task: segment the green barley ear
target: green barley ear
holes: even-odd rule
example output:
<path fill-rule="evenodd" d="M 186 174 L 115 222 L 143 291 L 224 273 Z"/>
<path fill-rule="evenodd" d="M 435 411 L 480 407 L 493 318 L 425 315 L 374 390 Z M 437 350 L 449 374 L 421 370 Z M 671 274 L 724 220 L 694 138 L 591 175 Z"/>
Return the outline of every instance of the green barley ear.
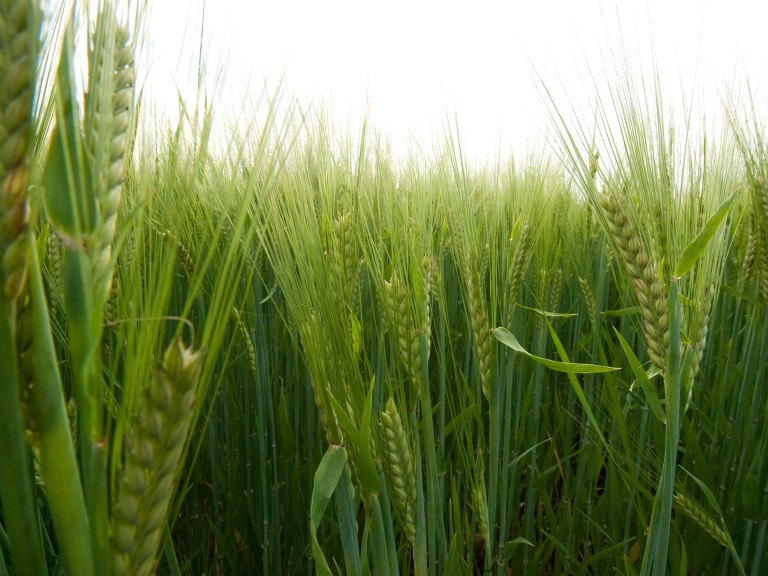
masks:
<path fill-rule="evenodd" d="M 746 283 L 752 278 L 757 248 L 757 238 L 755 224 L 754 212 L 750 211 L 749 218 L 746 247 L 743 259 L 744 279 Z"/>
<path fill-rule="evenodd" d="M 189 279 L 191 280 L 195 278 L 196 265 L 193 257 L 182 242 L 174 233 L 167 229 L 162 235 L 169 240 L 176 251 L 176 255 L 179 261 L 182 265 Z"/>
<path fill-rule="evenodd" d="M 30 170 L 29 163 L 32 130 L 31 115 L 34 86 L 37 39 L 30 26 L 34 13 L 34 3 L 29 2 L 4 0 L 0 5 L 0 76 L 3 80 L 0 89 L 0 253 L 0 278 L 3 296 L 12 301 L 22 290 L 26 275 L 27 254 L 25 233 L 28 228 L 27 188 Z"/>
<path fill-rule="evenodd" d="M 649 254 L 615 197 L 599 194 L 597 199 L 606 221 L 614 247 L 632 285 L 639 304 L 642 318 L 647 353 L 654 366 L 661 372 L 665 371 L 667 350 L 669 318 L 667 310 L 667 304 L 659 266 Z"/>
<path fill-rule="evenodd" d="M 128 450 L 124 469 L 119 482 L 119 494 L 113 517 L 113 575 L 148 575 L 154 573 L 156 557 L 165 526 L 165 522 L 176 479 L 176 471 L 184 449 L 193 415 L 194 394 L 202 371 L 205 355 L 205 351 L 195 351 L 183 345 L 180 338 L 176 338 L 165 352 L 162 364 L 155 373 L 153 384 L 147 390 L 143 413 L 137 425 L 133 444 Z"/>
<path fill-rule="evenodd" d="M 410 301 L 405 287 L 398 274 L 394 272 L 390 281 L 384 281 L 385 306 L 389 321 L 396 335 L 399 355 L 412 381 L 421 390 L 421 349 L 419 335 L 415 325 L 410 307 Z"/>
<path fill-rule="evenodd" d="M 487 498 L 484 484 L 481 483 L 478 488 L 473 488 L 471 492 L 472 498 L 472 503 L 474 507 L 477 519 L 479 533 L 483 536 L 485 542 L 490 542 L 490 533 L 488 515 Z"/>
<path fill-rule="evenodd" d="M 394 401 L 390 396 L 386 405 L 386 409 L 381 415 L 380 425 L 382 430 L 382 440 L 385 466 L 396 505 L 402 519 L 406 536 L 411 545 L 415 545 L 416 525 L 416 502 L 417 496 L 413 458 L 405 429 Z"/>
<path fill-rule="evenodd" d="M 753 225 L 755 233 L 756 255 L 756 275 L 758 286 L 758 301 L 762 304 L 768 303 L 768 186 L 759 174 L 755 179 L 752 186 L 753 218 Z"/>
<path fill-rule="evenodd" d="M 591 331 L 596 332 L 596 305 L 594 293 L 591 283 L 587 278 L 579 277 L 579 283 L 585 302 Z"/>
<path fill-rule="evenodd" d="M 517 244 L 511 264 L 508 269 L 507 284 L 507 302 L 508 308 L 507 325 L 511 327 L 512 319 L 512 312 L 516 303 L 517 295 L 529 262 L 532 243 L 532 234 L 527 221 L 523 227 L 520 238 Z"/>
<path fill-rule="evenodd" d="M 424 315 L 422 329 L 425 335 L 427 360 L 429 358 L 431 349 L 432 323 L 432 304 L 431 300 L 433 296 L 437 291 L 434 286 L 437 277 L 435 260 L 426 254 L 422 260 L 423 294 L 424 299 L 422 307 Z"/>
<path fill-rule="evenodd" d="M 483 395 L 490 401 L 491 360 L 491 334 L 484 295 L 478 272 L 468 264 L 465 268 L 465 281 L 467 289 L 467 303 L 471 324 L 475 353 L 477 359 Z"/>
<path fill-rule="evenodd" d="M 255 348 L 252 341 L 247 327 L 239 310 L 233 306 L 232 309 L 232 319 L 235 324 L 235 330 L 238 340 L 245 350 L 248 368 L 252 378 L 256 379 L 257 375 L 257 368 Z"/>
<path fill-rule="evenodd" d="M 115 236 L 118 211 L 121 199 L 126 167 L 126 157 L 131 147 L 134 99 L 134 50 L 127 27 L 118 22 L 113 5 L 105 3 L 98 14 L 89 59 L 90 68 L 88 93 L 86 97 L 86 119 L 88 151 L 91 157 L 95 197 L 100 219 L 94 244 L 94 270 L 93 283 L 105 298 L 108 293 L 112 276 L 112 244 Z"/>
<path fill-rule="evenodd" d="M 345 280 L 342 284 L 342 294 L 347 298 L 354 313 L 358 313 L 360 305 L 360 263 L 359 250 L 354 235 L 353 218 L 351 212 L 335 218 L 333 222 L 333 237 L 334 249 L 336 257 L 334 262 L 336 277 L 340 281 Z"/>
<path fill-rule="evenodd" d="M 674 496 L 674 501 L 678 508 L 687 516 L 697 524 L 717 542 L 727 549 L 732 550 L 733 544 L 728 534 L 723 529 L 718 521 L 707 513 L 698 503 L 681 493 L 676 492 Z"/>

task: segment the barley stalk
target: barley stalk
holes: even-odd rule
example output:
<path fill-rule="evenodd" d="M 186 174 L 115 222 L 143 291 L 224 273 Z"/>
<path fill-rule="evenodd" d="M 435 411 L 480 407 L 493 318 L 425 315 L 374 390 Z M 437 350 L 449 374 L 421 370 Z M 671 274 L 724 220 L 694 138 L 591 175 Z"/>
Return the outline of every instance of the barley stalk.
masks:
<path fill-rule="evenodd" d="M 25 439 L 34 448 L 39 447 L 39 441 L 35 410 L 33 403 L 34 369 L 34 362 L 32 313 L 29 298 L 22 297 L 17 304 L 16 331 L 16 345 L 19 361 L 19 383 L 20 405 L 24 428 Z"/>
<path fill-rule="evenodd" d="M 29 413 L 25 419 L 20 409 L 19 372 L 17 342 L 17 302 L 25 287 L 30 245 L 27 187 L 30 173 L 31 137 L 33 128 L 31 116 L 34 88 L 38 32 L 36 28 L 36 3 L 31 1 L 0 0 L 0 136 L 0 450 L 5 464 L 0 469 L 0 486 L 5 544 L 9 545 L 14 567 L 18 573 L 43 574 L 45 565 L 36 498 L 29 473 L 30 467 L 29 451 L 24 439 L 25 429 L 30 430 Z M 22 334 L 22 345 L 27 346 L 28 335 Z"/>
<path fill-rule="evenodd" d="M 173 492 L 176 472 L 188 434 L 193 415 L 194 393 L 202 371 L 205 353 L 185 347 L 177 337 L 165 352 L 161 366 L 156 370 L 152 386 L 147 389 L 144 410 L 136 429 L 133 445 L 129 447 L 124 469 L 119 482 L 119 494 L 113 518 L 113 574 L 149 575 L 155 572 L 155 559 L 164 529 L 167 512 Z"/>

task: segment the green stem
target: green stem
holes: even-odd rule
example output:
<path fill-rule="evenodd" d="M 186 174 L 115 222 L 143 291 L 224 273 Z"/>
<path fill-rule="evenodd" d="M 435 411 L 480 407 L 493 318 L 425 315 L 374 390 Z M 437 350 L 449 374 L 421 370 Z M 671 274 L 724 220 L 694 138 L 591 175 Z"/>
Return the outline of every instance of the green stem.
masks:
<path fill-rule="evenodd" d="M 86 507 L 90 518 L 90 530 L 95 572 L 99 574 L 107 574 L 109 566 L 109 546 L 108 533 L 109 511 L 107 492 L 106 442 L 104 436 L 103 392 L 104 388 L 101 373 L 101 358 L 98 352 L 100 347 L 102 306 L 94 302 L 90 261 L 85 253 L 75 249 L 66 252 L 64 259 L 64 306 L 69 328 L 69 339 L 73 370 L 74 391 L 77 403 L 80 451 Z"/>
<path fill-rule="evenodd" d="M 680 428 L 681 364 L 680 316 L 677 279 L 673 279 L 670 286 L 669 299 L 669 341 L 666 372 L 664 380 L 666 408 L 665 451 L 662 472 L 653 508 L 648 544 L 645 550 L 641 574 L 645 576 L 650 574 L 662 576 L 666 573 L 673 499 L 677 453 Z"/>
<path fill-rule="evenodd" d="M 15 304 L 0 295 L 0 372 L 3 376 L 0 382 L 0 450 L 5 464 L 0 467 L 0 497 L 3 514 L 11 544 L 11 552 L 16 571 L 21 575 L 37 576 L 47 573 L 38 521 L 34 489 L 31 473 L 30 452 L 24 440 L 20 402 L 15 327 Z"/>
<path fill-rule="evenodd" d="M 89 523 L 78 466 L 67 416 L 62 383 L 50 329 L 51 325 L 44 293 L 41 273 L 31 233 L 29 237 L 31 259 L 29 288 L 32 308 L 34 369 L 34 383 L 31 389 L 31 408 L 34 412 L 40 453 L 40 465 L 43 477 L 46 482 L 46 491 L 58 542 L 67 573 L 87 576 L 94 573 L 92 548 L 90 540 L 81 536 L 89 532 Z"/>

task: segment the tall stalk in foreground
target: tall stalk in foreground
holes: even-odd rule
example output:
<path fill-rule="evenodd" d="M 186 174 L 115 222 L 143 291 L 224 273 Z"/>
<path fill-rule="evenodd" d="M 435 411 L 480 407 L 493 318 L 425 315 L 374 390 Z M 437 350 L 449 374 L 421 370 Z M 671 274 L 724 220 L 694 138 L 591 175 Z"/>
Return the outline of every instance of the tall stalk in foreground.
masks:
<path fill-rule="evenodd" d="M 20 295 L 24 287 L 30 247 L 28 235 L 29 211 L 27 196 L 33 130 L 31 117 L 37 49 L 37 8 L 34 2 L 3 1 L 0 5 L 0 73 L 4 79 L 0 92 L 2 144 L 0 150 L 0 370 L 3 378 L 0 388 L 0 450 L 7 462 L 0 469 L 0 497 L 14 556 L 20 573 L 31 575 L 45 573 L 45 562 L 37 517 L 30 454 L 24 440 L 24 429 L 30 426 L 22 421 L 16 327 L 16 319 Z"/>

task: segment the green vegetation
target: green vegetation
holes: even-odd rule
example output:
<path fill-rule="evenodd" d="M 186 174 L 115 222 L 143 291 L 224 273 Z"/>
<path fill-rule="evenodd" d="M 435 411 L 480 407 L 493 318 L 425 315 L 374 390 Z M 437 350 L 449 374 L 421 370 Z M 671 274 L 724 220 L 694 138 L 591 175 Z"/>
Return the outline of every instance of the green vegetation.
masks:
<path fill-rule="evenodd" d="M 86 22 L 86 9 L 53 14 L 38 50 L 41 16 L 34 2 L 0 0 L 0 130 L 0 281 L 0 574 L 570 574 L 762 573 L 768 566 L 768 395 L 764 360 L 768 352 L 768 158 L 763 123 L 755 109 L 726 106 L 721 127 L 697 138 L 690 132 L 678 138 L 655 85 L 641 91 L 620 66 L 607 100 L 596 100 L 595 119 L 573 122 L 562 102 L 549 102 L 558 139 L 548 154 L 484 170 L 470 169 L 453 134 L 434 158 L 394 161 L 364 132 L 352 148 L 319 118 L 291 114 L 279 121 L 273 108 L 225 152 L 211 146 L 212 109 L 184 110 L 180 126 L 153 138 L 136 129 L 132 31 L 107 2 Z M 72 68 L 76 31 L 88 37 L 88 88 L 79 88 Z"/>

